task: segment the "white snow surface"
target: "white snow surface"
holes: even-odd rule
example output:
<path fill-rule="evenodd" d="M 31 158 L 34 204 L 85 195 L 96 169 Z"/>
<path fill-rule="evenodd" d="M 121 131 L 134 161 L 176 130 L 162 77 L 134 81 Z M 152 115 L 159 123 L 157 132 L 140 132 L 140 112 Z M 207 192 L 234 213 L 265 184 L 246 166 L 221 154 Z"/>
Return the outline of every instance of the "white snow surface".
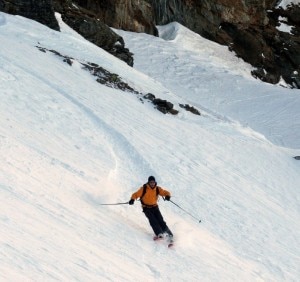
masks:
<path fill-rule="evenodd" d="M 280 1 L 280 2 L 278 6 L 284 8 L 282 9 L 286 9 L 289 5 L 298 5 L 300 4 L 300 0 L 284 0 Z"/>
<path fill-rule="evenodd" d="M 300 91 L 263 83 L 250 76 L 251 67 L 230 53 L 227 48 L 206 40 L 176 23 L 159 27 L 160 37 L 119 31 L 135 58 L 134 69 L 85 40 L 60 21 L 62 32 L 57 32 L 37 23 L 21 17 L 0 13 L 0 154 L 0 281 L 300 281 L 300 209 L 299 204 L 300 162 L 292 158 L 300 153 Z M 156 176 L 158 184 L 171 192 L 171 200 L 186 210 L 188 214 L 170 202 L 159 200 L 160 209 L 175 238 L 175 248 L 168 249 L 165 243 L 152 241 L 153 233 L 137 201 L 134 205 L 101 206 L 102 203 L 124 203 L 146 181 L 149 174 Z M 93 62 L 118 75 L 140 93 L 153 93 L 156 97 L 170 101 L 179 112 L 177 116 L 161 114 L 150 102 L 141 102 L 138 95 L 108 87 L 98 83 L 90 73 L 82 69 L 80 62 Z M 72 67 L 51 52 L 42 52 L 34 46 L 44 47 L 74 58 Z M 197 116 L 180 108 L 178 103 L 191 105 L 200 110 L 202 116 Z"/>
<path fill-rule="evenodd" d="M 277 29 L 283 32 L 290 33 L 291 33 L 293 26 L 288 25 L 287 22 L 287 18 L 283 17 L 279 17 L 279 27 L 278 25 Z"/>

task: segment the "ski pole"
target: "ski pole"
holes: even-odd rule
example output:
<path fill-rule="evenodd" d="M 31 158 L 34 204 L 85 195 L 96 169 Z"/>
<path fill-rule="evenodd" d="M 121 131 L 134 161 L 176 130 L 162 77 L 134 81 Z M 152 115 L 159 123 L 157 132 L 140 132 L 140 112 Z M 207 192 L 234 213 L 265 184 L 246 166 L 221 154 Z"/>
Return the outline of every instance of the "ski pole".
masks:
<path fill-rule="evenodd" d="M 169 201 L 172 203 L 182 210 L 189 215 L 195 219 L 200 223 L 201 223 L 201 218 L 200 220 L 190 213 L 181 207 L 177 204 L 171 200 Z"/>
<path fill-rule="evenodd" d="M 99 204 L 102 205 L 120 205 L 129 204 L 129 202 L 123 202 L 121 203 L 113 203 Z"/>

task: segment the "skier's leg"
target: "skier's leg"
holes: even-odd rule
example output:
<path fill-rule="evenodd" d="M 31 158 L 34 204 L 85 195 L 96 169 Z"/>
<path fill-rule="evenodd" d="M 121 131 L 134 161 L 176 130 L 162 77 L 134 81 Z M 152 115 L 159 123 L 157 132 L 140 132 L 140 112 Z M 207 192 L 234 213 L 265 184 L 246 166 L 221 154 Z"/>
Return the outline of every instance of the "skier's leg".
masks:
<path fill-rule="evenodd" d="M 151 226 L 156 236 L 157 236 L 165 231 L 161 228 L 160 224 L 157 219 L 154 213 L 153 212 L 153 208 L 144 208 L 143 211 L 145 215 L 148 219 Z"/>
<path fill-rule="evenodd" d="M 164 220 L 162 215 L 158 207 L 155 207 L 153 213 L 154 211 L 155 218 L 156 218 L 164 233 L 166 233 L 170 236 L 173 236 L 173 233 L 171 231 L 168 227 L 165 221 Z"/>

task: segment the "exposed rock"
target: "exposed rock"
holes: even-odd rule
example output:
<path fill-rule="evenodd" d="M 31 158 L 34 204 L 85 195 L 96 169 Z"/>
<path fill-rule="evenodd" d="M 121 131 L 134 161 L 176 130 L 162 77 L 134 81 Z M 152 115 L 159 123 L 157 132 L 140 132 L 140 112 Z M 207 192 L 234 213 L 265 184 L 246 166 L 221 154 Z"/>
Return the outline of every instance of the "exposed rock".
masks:
<path fill-rule="evenodd" d="M 139 32 L 146 32 L 156 36 L 157 32 L 154 25 L 166 24 L 173 21 L 177 21 L 192 30 L 209 39 L 228 46 L 233 51 L 247 62 L 253 65 L 257 69 L 252 73 L 256 77 L 270 83 L 278 83 L 281 77 L 292 87 L 299 88 L 300 75 L 299 64 L 299 56 L 300 52 L 299 45 L 299 6 L 291 5 L 286 10 L 274 8 L 278 0 L 243 0 L 239 1 L 231 0 L 205 0 L 201 1 L 195 0 L 113 0 L 75 0 L 79 5 L 87 9 L 95 11 L 104 22 L 110 26 L 117 28 Z M 287 17 L 287 24 L 293 26 L 291 34 L 279 31 L 277 28 L 280 17 Z"/>
<path fill-rule="evenodd" d="M 120 59 L 126 62 L 128 65 L 133 66 L 133 55 L 125 46 L 124 41 L 122 37 L 118 35 L 101 20 L 97 14 L 92 11 L 83 8 L 73 4 L 71 0 L 54 0 L 54 4 L 55 10 L 61 13 L 63 21 L 80 34 L 86 39 L 110 53 Z"/>
<path fill-rule="evenodd" d="M 119 89 L 123 91 L 127 91 L 136 94 L 140 94 L 139 92 L 135 90 L 122 80 L 118 74 L 112 73 L 100 66 L 94 63 L 88 62 L 81 62 L 69 56 L 60 54 L 58 51 L 52 49 L 52 50 L 46 48 L 41 46 L 36 46 L 40 51 L 45 53 L 50 52 L 61 58 L 62 58 L 63 62 L 67 63 L 68 65 L 72 66 L 74 61 L 76 61 L 80 64 L 81 64 L 83 70 L 87 70 L 88 71 L 94 76 L 98 79 L 95 80 L 99 83 L 111 88 L 114 88 Z"/>
<path fill-rule="evenodd" d="M 74 0 L 74 3 L 76 3 L 82 7 L 92 11 L 96 13 L 108 26 L 125 30 L 139 32 L 143 32 L 151 34 L 157 35 L 157 28 L 156 30 L 153 14 L 153 8 L 149 1 L 143 0 Z"/>
<path fill-rule="evenodd" d="M 174 105 L 172 103 L 166 100 L 160 99 L 161 98 L 156 98 L 154 94 L 150 93 L 147 94 L 143 96 L 146 99 L 151 101 L 156 107 L 156 109 L 165 114 L 169 113 L 173 115 L 176 115 L 180 112 L 172 107 L 174 107 Z"/>
<path fill-rule="evenodd" d="M 96 77 L 97 82 L 108 87 L 117 89 L 135 94 L 143 103 L 144 99 L 150 100 L 157 110 L 165 114 L 170 113 L 174 115 L 178 114 L 178 111 L 174 109 L 172 103 L 155 97 L 155 95 L 150 93 L 144 95 L 143 93 L 137 91 L 127 83 L 116 73 L 112 73 L 95 63 L 89 62 L 83 62 L 69 56 L 63 55 L 57 51 L 52 49 L 48 49 L 39 45 L 35 47 L 41 51 L 41 52 L 45 53 L 49 52 L 61 58 L 63 62 L 67 63 L 71 67 L 75 61 L 81 65 L 83 70 L 88 71 L 92 75 Z"/>
<path fill-rule="evenodd" d="M 208 0 L 199 1 L 195 0 L 109 0 L 75 0 L 77 4 L 96 13 L 109 26 L 137 32 L 144 32 L 157 35 L 156 25 L 166 24 L 173 21 L 177 21 L 192 30 L 213 41 L 226 45 L 240 57 L 257 69 L 252 72 L 253 76 L 270 83 L 278 83 L 282 77 L 291 87 L 300 88 L 300 81 L 299 58 L 300 54 L 299 37 L 299 6 L 291 5 L 286 10 L 274 8 L 278 0 L 243 0 L 239 1 L 229 0 L 218 0 L 214 1 Z M 277 29 L 279 17 L 287 17 L 287 24 L 293 25 L 292 34 L 282 32 Z"/>
<path fill-rule="evenodd" d="M 133 66 L 133 56 L 125 46 L 123 39 L 112 31 L 108 26 L 138 32 L 145 32 L 150 34 L 157 35 L 156 25 L 165 24 L 173 21 L 177 21 L 195 32 L 209 39 L 228 46 L 233 51 L 247 62 L 254 66 L 253 76 L 270 83 L 278 83 L 282 77 L 291 87 L 300 88 L 300 5 L 289 5 L 286 9 L 276 8 L 278 0 L 201 0 L 105 0 L 53 0 L 55 10 L 60 12 L 64 21 L 87 39 Z M 28 1 L 16 0 L 0 0 L 0 10 L 10 13 L 24 15 L 58 29 L 51 5 L 52 1 L 48 0 L 39 1 L 35 0 Z M 291 27 L 291 33 L 281 31 L 279 24 L 285 23 Z"/>
<path fill-rule="evenodd" d="M 166 113 L 173 109 L 173 105 L 172 103 L 167 101 L 167 100 L 158 99 L 154 99 L 153 102 L 153 104 L 157 106 L 157 109 L 164 113 Z"/>
<path fill-rule="evenodd" d="M 97 18 L 92 14 L 85 13 L 81 10 L 71 9 L 66 9 L 62 15 L 62 20 L 80 34 L 86 39 L 117 57 L 126 62 L 128 65 L 133 66 L 133 54 L 129 52 L 125 45 L 123 38 L 111 30 L 107 25 L 103 23 Z"/>
<path fill-rule="evenodd" d="M 184 104 L 179 104 L 180 107 L 186 109 L 186 110 L 191 112 L 196 115 L 201 115 L 199 111 L 195 108 L 194 107 L 187 104 L 183 105 Z"/>
<path fill-rule="evenodd" d="M 85 10 L 74 5 L 71 0 L 30 0 L 26 1 L 20 0 L 0 0 L 0 11 L 16 15 L 20 15 L 37 21 L 55 30 L 59 30 L 59 25 L 55 17 L 54 10 L 60 12 L 62 15 L 62 19 L 71 27 L 88 40 L 107 51 L 113 55 L 126 62 L 128 65 L 133 66 L 133 54 L 126 48 L 123 38 L 116 34 L 91 11 Z"/>
<path fill-rule="evenodd" d="M 265 34 L 265 38 L 267 38 L 268 43 L 272 48 L 274 52 L 276 59 L 276 64 L 280 70 L 280 73 L 287 83 L 291 85 L 296 88 L 300 88 L 300 20 L 300 4 L 296 5 L 292 5 L 288 6 L 286 10 L 281 9 L 274 9 L 270 14 L 270 18 L 274 26 L 278 26 L 280 24 L 284 24 L 292 28 L 291 29 L 290 33 L 276 30 L 278 33 L 273 33 Z"/>
<path fill-rule="evenodd" d="M 294 157 L 296 160 L 300 160 L 300 156 L 296 156 Z"/>
<path fill-rule="evenodd" d="M 59 30 L 59 26 L 54 14 L 54 12 L 52 0 L 29 0 L 25 1 L 21 0 L 0 0 L 0 11 L 11 14 L 15 15 L 19 15 L 39 22 L 45 25 L 54 30 Z"/>
<path fill-rule="evenodd" d="M 144 95 L 144 98 L 149 100 L 153 102 L 155 99 L 155 95 L 151 93 L 146 93 L 148 94 Z"/>
<path fill-rule="evenodd" d="M 94 63 L 81 63 L 84 67 L 84 69 L 88 70 L 92 75 L 97 77 L 96 81 L 109 87 L 119 89 L 123 91 L 127 91 L 135 94 L 139 93 L 122 80 L 118 74 L 112 73 L 106 70 L 98 65 Z"/>
<path fill-rule="evenodd" d="M 252 75 L 270 83 L 278 83 L 281 77 L 292 87 L 300 88 L 300 72 L 299 65 L 300 47 L 299 36 L 300 6 L 292 5 L 285 10 L 281 9 L 275 9 L 276 0 L 244 0 L 240 1 L 228 0 L 217 0 L 213 1 L 205 0 L 201 1 L 191 0 L 177 0 L 171 1 L 165 0 L 159 1 L 153 0 L 149 0 L 154 7 L 156 24 L 165 24 L 171 21 L 177 21 L 194 31 L 209 39 L 229 46 L 230 50 L 235 51 L 237 55 L 258 69 Z M 288 18 L 287 24 L 294 26 L 291 34 L 279 31 L 276 27 L 278 24 L 279 16 Z"/>

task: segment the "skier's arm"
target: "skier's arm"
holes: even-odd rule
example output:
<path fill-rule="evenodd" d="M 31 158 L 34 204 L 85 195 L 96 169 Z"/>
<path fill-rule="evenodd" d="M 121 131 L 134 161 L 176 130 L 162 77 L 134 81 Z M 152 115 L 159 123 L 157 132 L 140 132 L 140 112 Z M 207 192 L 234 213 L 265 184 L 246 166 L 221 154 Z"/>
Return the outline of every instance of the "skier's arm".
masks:
<path fill-rule="evenodd" d="M 158 187 L 159 193 L 160 196 L 167 197 L 171 197 L 171 196 L 170 192 L 160 187 Z"/>
<path fill-rule="evenodd" d="M 131 199 L 135 200 L 141 197 L 142 196 L 143 188 L 144 187 L 140 187 L 138 191 L 132 194 Z"/>

